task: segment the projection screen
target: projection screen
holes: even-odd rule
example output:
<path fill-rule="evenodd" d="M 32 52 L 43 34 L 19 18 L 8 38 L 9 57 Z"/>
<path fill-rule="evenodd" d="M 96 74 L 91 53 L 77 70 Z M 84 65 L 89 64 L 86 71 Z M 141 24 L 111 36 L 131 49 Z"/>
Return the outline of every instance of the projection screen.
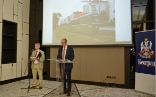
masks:
<path fill-rule="evenodd" d="M 68 44 L 73 45 L 93 45 L 122 44 L 132 44 L 132 37 L 131 16 L 131 0 L 43 0 L 43 25 L 42 44 L 45 45 L 59 45 L 62 38 L 67 38 L 68 42 Z"/>

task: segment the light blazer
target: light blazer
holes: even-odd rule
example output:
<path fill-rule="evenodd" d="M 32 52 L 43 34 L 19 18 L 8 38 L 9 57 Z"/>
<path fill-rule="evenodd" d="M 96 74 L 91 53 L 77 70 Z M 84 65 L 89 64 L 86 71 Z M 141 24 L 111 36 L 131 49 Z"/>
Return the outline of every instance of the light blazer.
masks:
<path fill-rule="evenodd" d="M 45 59 L 45 56 L 44 51 L 40 50 L 39 51 L 40 55 L 41 55 L 39 59 L 39 68 L 42 69 L 43 69 L 43 63 Z M 31 57 L 35 57 L 36 53 L 35 49 L 34 51 L 32 51 Z M 32 61 L 31 66 L 32 70 L 34 67 L 34 61 Z"/>

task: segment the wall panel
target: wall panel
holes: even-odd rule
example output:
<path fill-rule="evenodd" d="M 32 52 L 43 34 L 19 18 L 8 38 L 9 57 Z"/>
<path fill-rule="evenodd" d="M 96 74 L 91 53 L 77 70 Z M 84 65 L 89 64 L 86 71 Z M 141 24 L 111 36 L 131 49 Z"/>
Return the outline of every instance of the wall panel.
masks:
<path fill-rule="evenodd" d="M 29 24 L 27 23 L 23 23 L 23 34 L 29 34 Z"/>
<path fill-rule="evenodd" d="M 17 31 L 17 40 L 22 40 L 22 31 L 23 27 L 22 22 L 22 11 L 23 5 L 20 3 L 18 3 L 18 18 Z"/>
<path fill-rule="evenodd" d="M 56 77 L 56 65 L 55 61 L 50 61 L 50 73 L 51 71 L 50 76 L 52 77 Z M 52 59 L 56 59 L 57 57 L 56 58 L 57 53 L 57 49 L 51 49 L 51 50 L 50 54 L 51 52 L 50 57 Z"/>
<path fill-rule="evenodd" d="M 17 41 L 17 77 L 21 77 L 22 73 L 21 72 L 22 58 L 22 52 L 23 50 L 22 45 L 22 41 Z"/>
<path fill-rule="evenodd" d="M 2 72 L 1 81 L 7 80 L 12 78 L 12 64 L 11 63 L 9 64 L 2 64 Z"/>
<path fill-rule="evenodd" d="M 2 22 L 2 17 L 3 13 L 2 15 L 3 9 L 3 0 L 0 0 L 0 22 Z"/>
<path fill-rule="evenodd" d="M 156 91 L 156 86 L 155 88 L 156 84 L 155 81 L 156 83 L 156 76 L 154 75 L 139 73 L 135 73 L 136 78 L 135 81 L 135 90 L 142 92 L 143 92 L 155 95 Z"/>
<path fill-rule="evenodd" d="M 79 66 L 81 66 L 80 70 L 82 71 L 80 71 L 81 77 L 80 75 L 81 80 L 86 80 L 87 76 L 86 73 L 87 75 L 87 70 L 86 72 L 87 68 L 87 65 L 84 64 L 87 64 L 86 57 L 87 59 L 87 52 L 86 54 L 87 49 L 79 48 L 78 47 L 75 51 L 75 59 L 77 56 L 76 54 L 80 54 L 81 56 L 80 55 L 80 60 L 76 63 L 79 63 L 76 65 L 83 64 Z M 80 53 L 78 52 L 76 51 L 80 51 Z M 80 64 L 80 62 L 81 62 L 81 63 Z M 74 70 L 74 69 L 73 68 L 73 70 Z M 74 79 L 74 76 L 73 77 Z"/>
<path fill-rule="evenodd" d="M 2 67 L 1 61 L 2 49 L 2 29 L 1 31 L 2 27 L 2 23 L 0 23 L 0 81 L 1 79 L 1 67 L 2 69 L 1 65 Z"/>
<path fill-rule="evenodd" d="M 0 66 L 0 82 L 1 80 L 2 74 L 1 70 L 2 72 L 2 68 Z"/>
<path fill-rule="evenodd" d="M 18 15 L 18 0 L 14 0 L 14 1 L 13 5 L 14 3 L 13 8 L 14 9 L 13 12 L 14 15 Z"/>
<path fill-rule="evenodd" d="M 79 65 L 80 60 L 81 62 L 81 57 L 77 57 L 75 56 L 74 62 L 74 66 L 73 71 L 78 71 L 76 72 L 72 72 L 72 78 L 76 80 L 82 79 L 81 75 L 81 71 L 82 71 L 81 65 Z M 77 53 L 82 54 L 82 49 L 78 48 L 74 48 L 76 54 Z M 86 74 L 85 72 L 84 74 Z M 78 49 L 80 50 L 77 50 Z M 85 54 L 85 53 L 84 52 L 84 54 Z M 80 70 L 80 68 L 81 68 L 81 69 Z"/>
<path fill-rule="evenodd" d="M 22 48 L 23 46 L 22 54 L 22 58 L 23 56 L 22 61 L 22 76 L 24 76 L 28 75 L 28 69 L 27 71 L 28 67 L 27 69 L 28 63 L 29 59 L 28 61 L 29 58 L 28 54 L 29 54 L 28 50 L 29 46 L 29 40 L 28 42 L 29 38 L 29 35 L 23 35 Z M 26 74 L 25 72 L 26 69 Z"/>
<path fill-rule="evenodd" d="M 29 39 L 29 14 L 30 0 L 0 0 L 0 80 L 6 80 L 16 78 L 28 75 L 28 72 L 25 73 L 25 75 L 24 74 L 26 67 L 28 64 L 28 57 Z M 16 63 L 1 64 L 2 46 L 2 21 L 3 19 L 8 21 L 17 23 L 17 59 Z M 25 22 L 23 22 L 23 17 L 24 19 Z M 22 15 L 24 14 L 25 16 Z"/>
<path fill-rule="evenodd" d="M 18 21 L 18 16 L 16 15 L 14 15 L 14 20 L 13 21 L 17 23 Z"/>
<path fill-rule="evenodd" d="M 24 0 L 23 3 L 23 21 L 27 23 L 29 23 L 29 12 L 30 4 L 30 0 Z"/>
<path fill-rule="evenodd" d="M 17 0 L 21 3 L 23 3 L 24 0 Z"/>
<path fill-rule="evenodd" d="M 17 64 L 15 63 L 13 63 L 12 70 L 12 78 L 16 78 L 17 76 Z"/>
<path fill-rule="evenodd" d="M 13 21 L 13 6 L 14 0 L 4 0 L 3 7 L 3 19 L 11 21 Z"/>
<path fill-rule="evenodd" d="M 103 72 L 98 69 L 102 68 L 100 67 L 103 62 L 100 61 L 102 61 L 101 58 L 101 53 L 102 53 L 100 48 L 96 49 L 95 48 L 91 49 L 91 48 L 87 50 L 86 51 L 86 55 L 89 55 L 89 57 L 86 57 L 86 63 L 87 61 L 86 66 L 87 68 L 86 69 L 87 73 L 86 71 L 86 79 L 84 80 L 91 81 L 89 80 L 94 81 L 101 82 L 102 81 L 101 78 L 103 77 L 99 76 L 101 75 L 99 74 Z"/>
<path fill-rule="evenodd" d="M 108 83 L 125 84 L 124 69 L 125 71 L 124 62 L 124 47 L 90 47 L 92 48 L 86 47 L 74 47 L 75 53 L 75 58 L 73 62 L 74 62 L 74 67 L 72 71 L 72 79 L 77 80 L 88 81 L 99 82 L 103 82 L 106 78 L 108 76 L 116 76 L 116 79 L 112 80 L 107 80 L 107 84 Z M 58 48 L 53 47 L 50 51 L 51 58 L 56 58 L 57 54 L 57 52 Z M 55 72 L 54 62 L 51 62 L 50 69 L 51 69 L 50 73 L 51 72 L 50 76 L 53 77 L 55 77 Z"/>

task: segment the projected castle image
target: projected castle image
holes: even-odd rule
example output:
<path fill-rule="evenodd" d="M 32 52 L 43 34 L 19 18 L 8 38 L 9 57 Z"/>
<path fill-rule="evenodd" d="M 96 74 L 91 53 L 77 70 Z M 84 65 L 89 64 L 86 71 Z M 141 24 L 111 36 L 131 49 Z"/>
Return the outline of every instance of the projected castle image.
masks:
<path fill-rule="evenodd" d="M 100 1 L 95 0 L 91 1 L 85 1 L 90 3 L 85 4 L 83 7 L 83 11 L 82 12 L 76 11 L 78 12 L 74 12 L 70 15 L 64 19 L 62 20 L 61 24 L 68 23 L 66 24 L 71 23 L 77 20 L 78 21 L 80 21 L 80 19 L 85 18 L 94 17 L 95 19 L 96 20 L 91 22 L 94 23 L 99 23 L 100 21 L 100 17 L 101 15 L 105 16 L 101 18 L 105 18 L 107 20 L 103 21 L 100 22 L 104 22 L 108 20 L 110 21 L 108 22 L 114 22 L 115 19 L 114 8 L 115 10 L 114 5 L 114 0 L 104 1 Z"/>
<path fill-rule="evenodd" d="M 76 34 L 76 36 L 82 39 L 82 41 L 83 43 L 85 39 L 85 42 L 91 41 L 94 39 L 95 43 L 97 41 L 102 43 L 107 42 L 114 42 L 115 34 L 115 15 L 114 0 L 90 0 L 88 1 L 80 1 L 82 5 L 83 4 L 82 8 L 84 10 L 76 10 L 70 14 L 68 16 L 64 17 L 64 14 L 60 12 L 57 12 L 53 13 L 53 29 L 55 34 L 54 39 L 59 39 L 58 40 L 63 36 L 61 34 L 65 32 L 67 32 L 64 34 L 69 40 L 73 37 L 71 36 Z M 74 39 L 75 41 L 76 43 L 76 39 Z M 68 6 L 70 6 L 69 4 Z M 57 40 L 53 40 L 55 41 Z"/>

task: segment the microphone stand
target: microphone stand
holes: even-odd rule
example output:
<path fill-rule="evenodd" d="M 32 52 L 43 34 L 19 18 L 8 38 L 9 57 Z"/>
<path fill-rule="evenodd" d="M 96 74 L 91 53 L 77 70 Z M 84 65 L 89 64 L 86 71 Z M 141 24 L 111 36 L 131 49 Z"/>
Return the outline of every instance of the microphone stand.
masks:
<path fill-rule="evenodd" d="M 28 94 L 30 89 L 31 89 L 30 86 L 30 74 L 31 64 L 31 60 L 29 58 L 29 61 L 24 73 L 24 76 L 27 70 L 28 67 L 28 88 L 20 88 L 23 89 L 28 89 L 27 92 Z M 35 50 L 33 49 L 31 53 Z"/>

